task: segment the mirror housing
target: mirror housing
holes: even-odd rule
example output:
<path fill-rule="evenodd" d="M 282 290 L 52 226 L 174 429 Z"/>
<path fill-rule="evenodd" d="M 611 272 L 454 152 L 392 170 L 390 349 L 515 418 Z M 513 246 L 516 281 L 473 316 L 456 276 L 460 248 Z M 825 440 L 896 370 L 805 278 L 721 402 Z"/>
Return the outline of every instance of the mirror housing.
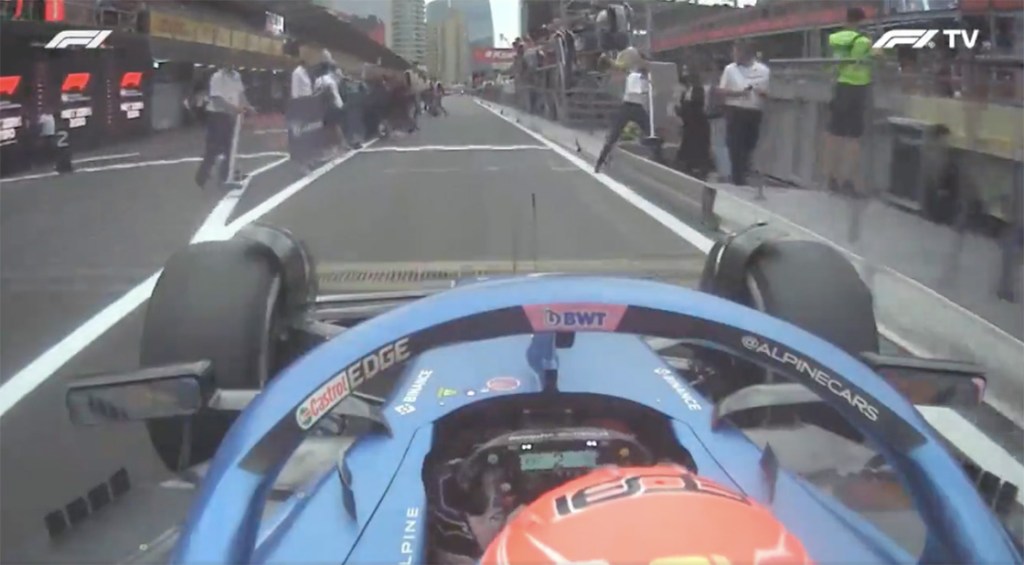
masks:
<path fill-rule="evenodd" d="M 90 426 L 113 422 L 140 421 L 157 418 L 193 415 L 204 408 L 212 381 L 212 366 L 210 361 L 203 361 L 148 368 L 124 373 L 100 374 L 75 380 L 66 391 L 66 405 L 71 422 L 79 426 Z"/>
<path fill-rule="evenodd" d="M 976 364 L 965 362 L 863 353 L 862 360 L 917 406 L 976 406 L 982 402 L 987 381 L 984 375 L 984 369 Z"/>

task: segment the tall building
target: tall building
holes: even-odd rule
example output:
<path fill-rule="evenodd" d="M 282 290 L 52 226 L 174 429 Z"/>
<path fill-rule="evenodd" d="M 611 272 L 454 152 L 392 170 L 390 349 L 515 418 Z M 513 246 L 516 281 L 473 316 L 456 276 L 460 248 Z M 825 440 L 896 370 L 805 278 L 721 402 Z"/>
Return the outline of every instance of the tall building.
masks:
<path fill-rule="evenodd" d="M 439 24 L 446 19 L 450 8 L 448 0 L 432 0 L 425 6 L 426 19 L 428 26 L 432 24 Z"/>
<path fill-rule="evenodd" d="M 490 0 L 433 0 L 427 7 L 427 22 L 439 22 L 444 20 L 449 12 L 453 10 L 459 11 L 464 19 L 471 51 L 476 48 L 490 48 L 495 46 L 495 40 Z M 489 65 L 483 65 L 473 62 L 474 70 L 483 70 Z"/>
<path fill-rule="evenodd" d="M 428 34 L 429 41 L 427 48 L 428 73 L 435 78 L 449 84 L 463 82 L 467 80 L 472 71 L 470 49 L 466 21 L 459 10 L 448 10 L 443 21 L 429 23 Z"/>
<path fill-rule="evenodd" d="M 391 14 L 392 28 L 390 48 L 397 54 L 407 61 L 416 65 L 424 63 L 426 58 L 426 28 L 425 5 L 424 0 L 391 0 Z"/>
<path fill-rule="evenodd" d="M 441 23 L 437 21 L 430 21 L 429 9 L 430 5 L 428 5 L 427 41 L 426 44 L 426 65 L 428 74 L 433 78 L 439 77 L 441 73 L 441 43 L 440 39 L 441 31 Z"/>
<path fill-rule="evenodd" d="M 482 44 L 487 41 L 486 47 L 494 47 L 493 21 L 491 11 L 490 0 L 434 0 L 427 5 L 426 11 L 428 23 L 443 21 L 450 10 L 458 10 L 462 15 L 466 23 L 468 37 L 470 42 Z"/>

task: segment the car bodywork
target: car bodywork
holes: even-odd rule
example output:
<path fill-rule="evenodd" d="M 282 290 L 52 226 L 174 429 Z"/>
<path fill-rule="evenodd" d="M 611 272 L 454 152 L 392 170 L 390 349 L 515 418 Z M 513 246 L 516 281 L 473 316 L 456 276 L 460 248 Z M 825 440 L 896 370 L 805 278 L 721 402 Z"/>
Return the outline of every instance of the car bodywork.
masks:
<path fill-rule="evenodd" d="M 870 523 L 797 475 L 772 464 L 773 455 L 726 421 L 721 407 L 688 385 L 695 376 L 663 359 L 639 334 L 724 350 L 766 370 L 786 374 L 862 433 L 897 470 L 926 524 L 928 537 L 920 560 L 1004 563 L 1021 560 L 1007 534 L 914 406 L 861 360 L 797 327 L 722 298 L 651 281 L 567 275 L 502 279 L 461 285 L 388 311 L 338 334 L 314 316 L 317 309 L 337 306 L 332 297 L 321 297 L 311 306 L 311 267 L 299 248 L 284 239 L 273 254 L 284 269 L 291 317 L 305 317 L 307 332 L 325 339 L 275 378 L 245 408 L 223 442 L 204 479 L 175 551 L 174 562 L 422 562 L 426 533 L 427 494 L 423 478 L 424 461 L 432 447 L 438 421 L 471 407 L 529 397 L 592 395 L 612 397 L 645 407 L 668 420 L 676 441 L 688 451 L 700 473 L 770 507 L 819 562 L 905 562 L 917 559 Z M 331 415 L 369 422 L 371 431 L 360 435 L 335 465 L 300 488 L 269 517 L 263 511 L 278 473 L 321 420 Z M 359 396 L 391 367 L 401 372 L 379 407 Z"/>

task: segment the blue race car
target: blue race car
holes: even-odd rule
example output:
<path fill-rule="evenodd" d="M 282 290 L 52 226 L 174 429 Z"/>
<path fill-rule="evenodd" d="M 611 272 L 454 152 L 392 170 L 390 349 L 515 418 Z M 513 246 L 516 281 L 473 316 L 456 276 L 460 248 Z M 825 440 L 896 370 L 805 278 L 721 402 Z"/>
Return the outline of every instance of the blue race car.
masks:
<path fill-rule="evenodd" d="M 80 378 L 67 391 L 68 412 L 77 424 L 145 420 L 154 448 L 167 467 L 200 481 L 200 489 L 169 558 L 175 563 L 441 563 L 514 562 L 666 563 L 827 562 L 1021 563 L 1020 551 L 995 514 L 1006 496 L 980 491 L 914 406 L 978 402 L 985 384 L 978 368 L 968 364 L 881 354 L 869 294 L 847 260 L 824 244 L 781 239 L 763 224 L 727 237 L 711 250 L 697 291 L 644 279 L 556 274 L 462 281 L 445 290 L 318 295 L 314 263 L 304 246 L 285 230 L 255 224 L 232 240 L 193 245 L 170 258 L 150 300 L 142 339 L 140 371 Z"/>

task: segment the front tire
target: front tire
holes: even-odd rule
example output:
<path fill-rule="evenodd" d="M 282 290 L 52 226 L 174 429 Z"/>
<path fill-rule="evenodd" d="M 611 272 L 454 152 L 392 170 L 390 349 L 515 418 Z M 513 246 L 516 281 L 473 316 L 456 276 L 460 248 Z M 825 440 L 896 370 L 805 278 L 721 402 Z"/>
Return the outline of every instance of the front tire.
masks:
<path fill-rule="evenodd" d="M 813 241 L 779 240 L 765 243 L 751 262 L 747 277 L 748 305 L 799 327 L 828 341 L 855 356 L 865 352 L 878 353 L 879 340 L 871 292 L 852 265 L 841 252 L 826 244 Z"/>
<path fill-rule="evenodd" d="M 141 342 L 140 360 L 143 367 L 208 359 L 212 361 L 215 387 L 219 389 L 261 389 L 275 370 L 276 350 L 275 330 L 279 316 L 282 278 L 274 261 L 255 244 L 244 240 L 228 240 L 195 244 L 177 253 L 168 261 L 149 301 Z M 147 425 L 152 444 L 164 465 L 174 472 L 210 460 L 238 414 L 227 412 L 201 412 L 190 419 L 172 418 L 149 421 Z M 183 451 L 187 432 L 189 449 Z"/>

